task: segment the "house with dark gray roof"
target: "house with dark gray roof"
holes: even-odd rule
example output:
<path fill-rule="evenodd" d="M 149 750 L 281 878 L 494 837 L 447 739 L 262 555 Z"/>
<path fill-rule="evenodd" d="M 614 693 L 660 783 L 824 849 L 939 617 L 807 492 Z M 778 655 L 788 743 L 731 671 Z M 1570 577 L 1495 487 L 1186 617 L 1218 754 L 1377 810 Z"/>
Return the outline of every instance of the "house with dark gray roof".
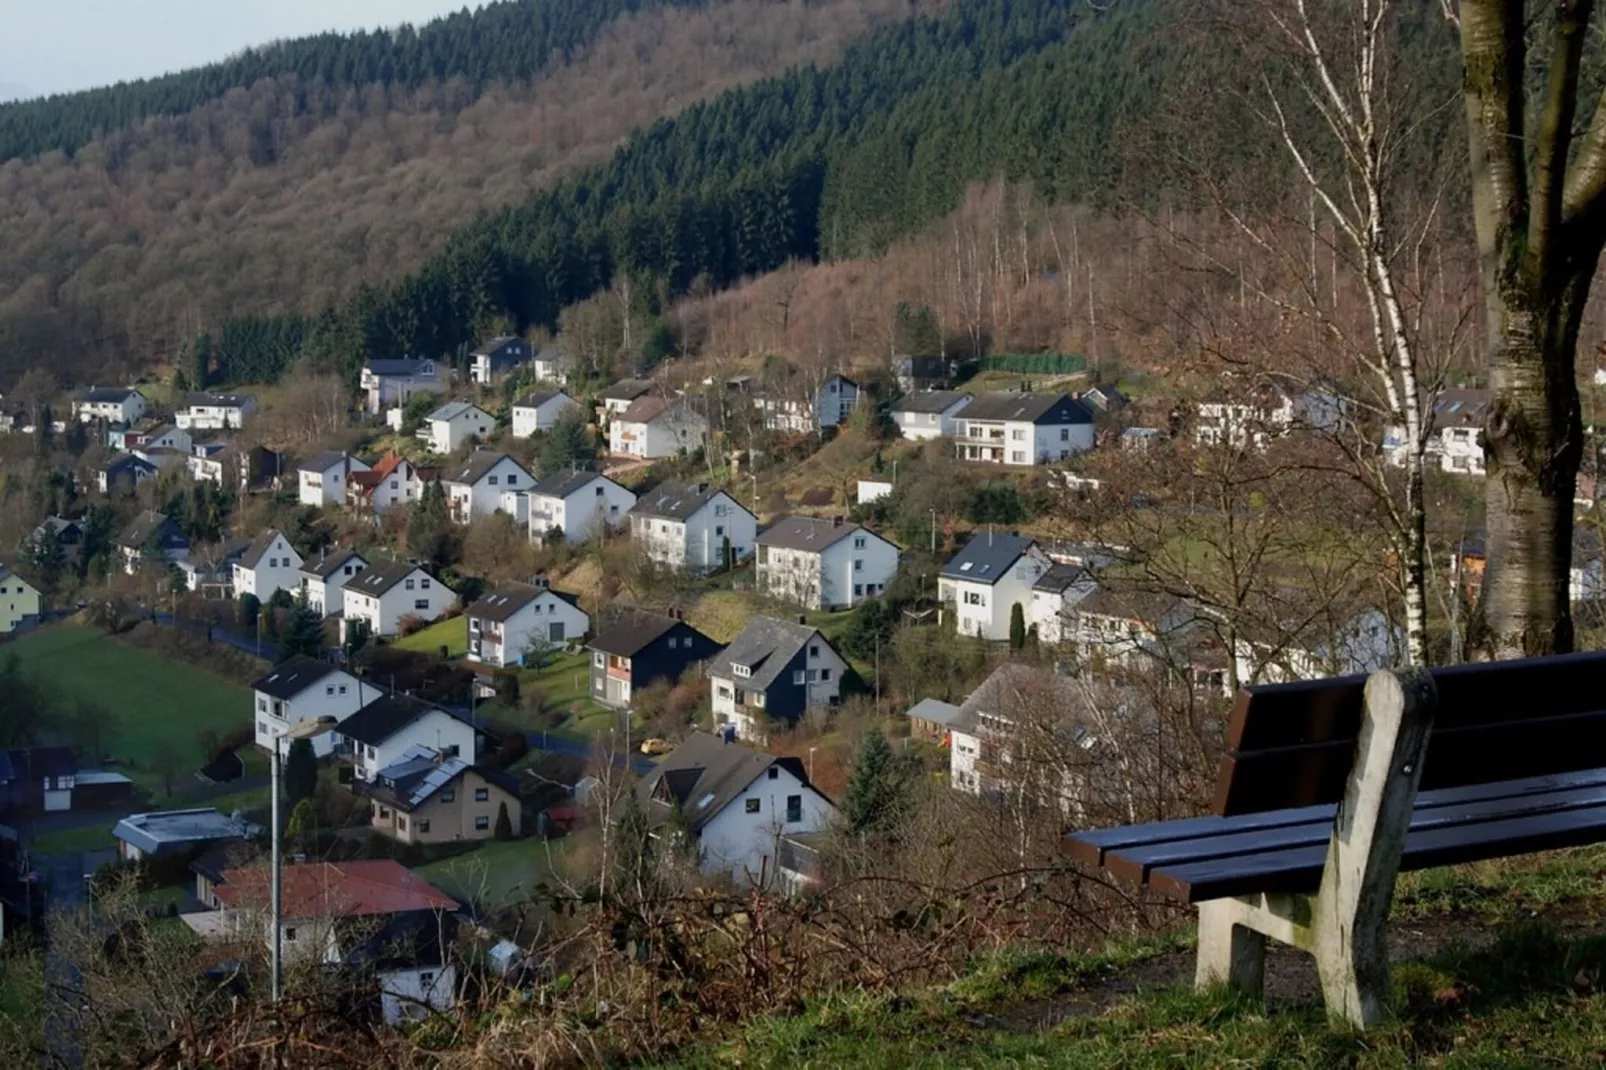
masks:
<path fill-rule="evenodd" d="M 791 621 L 757 616 L 750 619 L 740 634 L 709 663 L 713 713 L 717 725 L 730 727 L 742 739 L 765 741 L 773 728 L 787 729 L 795 725 L 809 708 L 832 708 L 840 702 L 843 680 L 849 669 L 846 661 L 817 629 L 799 620 Z"/>
<path fill-rule="evenodd" d="M 531 361 L 532 372 L 536 381 L 566 385 L 575 364 L 572 355 L 562 346 L 550 344 L 538 349 Z"/>
<path fill-rule="evenodd" d="M 582 413 L 583 409 L 579 402 L 560 389 L 554 387 L 530 392 L 516 400 L 512 407 L 511 431 L 515 438 L 528 438 L 538 432 L 550 430 L 557 421 L 566 415 Z"/>
<path fill-rule="evenodd" d="M 339 722 L 337 728 L 337 752 L 352 763 L 358 778 L 371 782 L 377 778 L 381 770 L 402 760 L 409 749 L 418 746 L 428 747 L 445 757 L 475 761 L 482 735 L 470 722 L 429 702 L 403 694 L 382 694 Z"/>
<path fill-rule="evenodd" d="M 131 387 L 104 387 L 92 386 L 73 402 L 73 410 L 76 418 L 81 422 L 104 420 L 110 423 L 131 424 L 143 415 L 147 407 L 145 399 L 138 390 Z"/>
<path fill-rule="evenodd" d="M 525 467 L 508 454 L 482 448 L 476 450 L 461 464 L 449 466 L 443 470 L 441 478 L 445 491 L 450 515 L 459 524 L 470 524 L 475 518 L 492 514 L 502 507 L 504 494 L 508 492 L 527 492 L 535 486 L 536 480 Z"/>
<path fill-rule="evenodd" d="M 293 594 L 302 587 L 300 571 L 304 560 L 283 533 L 271 528 L 259 533 L 234 565 L 234 591 L 237 598 L 251 594 L 266 604 L 281 590 Z"/>
<path fill-rule="evenodd" d="M 1093 417 L 1087 408 L 1067 394 L 993 393 L 976 396 L 955 418 L 955 443 L 961 460 L 1007 465 L 1034 466 L 1064 460 L 1076 453 L 1094 448 Z"/>
<path fill-rule="evenodd" d="M 298 492 L 300 504 L 318 507 L 344 504 L 347 490 L 352 475 L 370 470 L 370 465 L 342 451 L 322 451 L 298 465 Z"/>
<path fill-rule="evenodd" d="M 1036 760 L 1030 790 L 1044 792 L 1043 805 L 1074 803 L 1087 766 L 1111 766 L 1114 762 L 1097 762 L 1081 757 L 1098 745 L 1098 737 L 1091 731 L 1087 690 L 1063 671 L 1007 661 L 996 668 L 963 702 L 946 727 L 950 740 L 950 787 L 974 795 L 995 795 L 1017 785 L 1011 778 L 1011 743 L 1029 733 Z"/>
<path fill-rule="evenodd" d="M 175 415 L 175 422 L 179 428 L 187 430 L 225 430 L 242 428 L 246 418 L 256 407 L 256 400 L 249 395 L 206 392 L 191 393 Z"/>
<path fill-rule="evenodd" d="M 120 820 L 112 830 L 120 858 L 126 861 L 136 861 L 142 858 L 199 853 L 219 843 L 249 838 L 260 833 L 261 828 L 239 816 L 222 813 L 215 808 L 194 809 L 153 812 L 131 815 Z"/>
<path fill-rule="evenodd" d="M 496 382 L 528 361 L 531 355 L 531 348 L 529 344 L 516 336 L 498 336 L 483 343 L 474 349 L 470 355 L 470 375 L 473 381 L 482 385 L 489 385 Z"/>
<path fill-rule="evenodd" d="M 744 560 L 753 550 L 756 536 L 756 517 L 724 489 L 705 483 L 688 484 L 666 483 L 639 497 L 629 514 L 632 542 L 637 552 L 661 567 L 705 573 L 727 566 L 727 546 L 731 565 Z"/>
<path fill-rule="evenodd" d="M 561 531 L 565 542 L 576 545 L 625 524 L 639 497 L 635 493 L 607 476 L 589 469 L 554 473 L 537 483 L 528 496 L 529 529 L 532 542 L 544 544 L 549 534 L 556 530 Z"/>
<path fill-rule="evenodd" d="M 132 495 L 139 485 L 156 476 L 160 471 L 159 466 L 133 453 L 121 453 L 107 461 L 96 471 L 96 487 L 103 495 Z"/>
<path fill-rule="evenodd" d="M 353 792 L 370 798 L 370 828 L 401 843 L 433 843 L 484 840 L 494 837 L 499 812 L 507 812 L 512 836 L 518 837 L 523 830 L 518 777 L 474 764 L 462 757 L 445 755 L 431 746 L 417 745 L 408 748 L 399 760 L 381 769 L 372 781 L 354 781 Z"/>
<path fill-rule="evenodd" d="M 606 427 L 612 416 L 624 412 L 636 400 L 649 394 L 656 388 L 652 380 L 628 378 L 619 381 L 600 391 L 597 396 L 598 409 L 597 413 L 599 425 Z"/>
<path fill-rule="evenodd" d="M 343 591 L 346 584 L 368 567 L 368 559 L 352 548 L 337 548 L 323 553 L 319 558 L 306 560 L 299 570 L 300 588 L 311 608 L 325 616 L 343 612 Z"/>
<path fill-rule="evenodd" d="M 562 648 L 565 644 L 582 640 L 589 629 L 589 617 L 579 608 L 577 596 L 556 591 L 544 585 L 508 583 L 497 587 L 465 610 L 468 623 L 468 657 L 491 667 L 523 665 L 531 654 Z"/>
<path fill-rule="evenodd" d="M 588 644 L 591 655 L 591 696 L 595 701 L 617 708 L 628 708 L 635 692 L 659 681 L 674 683 L 689 669 L 711 658 L 721 649 L 720 645 L 676 616 L 653 613 L 631 607 L 598 624 L 597 631 Z"/>
<path fill-rule="evenodd" d="M 990 640 L 1008 640 L 1014 607 L 1019 606 L 1023 621 L 1029 627 L 1034 586 L 1052 563 L 1034 540 L 1011 533 L 996 533 L 989 530 L 975 533 L 969 542 L 940 569 L 938 584 L 939 599 L 956 615 L 958 632 Z"/>
<path fill-rule="evenodd" d="M 324 717 L 340 720 L 354 713 L 383 693 L 379 688 L 327 662 L 305 655 L 297 655 L 270 670 L 250 685 L 253 695 L 254 741 L 263 750 L 271 750 L 275 739 L 297 723 Z M 323 757 L 335 752 L 338 739 L 331 731 L 312 738 L 315 755 Z"/>
<path fill-rule="evenodd" d="M 435 453 L 445 455 L 452 453 L 471 438 L 486 442 L 496 425 L 495 418 L 475 404 L 465 401 L 453 401 L 438 407 L 427 416 L 416 434 Z"/>
<path fill-rule="evenodd" d="M 361 370 L 359 386 L 366 395 L 366 410 L 371 415 L 379 415 L 389 408 L 402 406 L 413 394 L 443 391 L 447 385 L 446 369 L 440 368 L 433 359 L 376 359 L 368 361 Z"/>
<path fill-rule="evenodd" d="M 1041 643 L 1055 645 L 1067 640 L 1072 629 L 1071 613 L 1078 604 L 1097 589 L 1097 583 L 1091 572 L 1082 566 L 1056 562 L 1041 575 L 1032 588 L 1032 603 L 1027 618 L 1028 625 L 1037 629 L 1038 638 Z"/>
<path fill-rule="evenodd" d="M 609 450 L 616 455 L 645 459 L 656 459 L 689 453 L 705 446 L 709 430 L 709 420 L 687 399 L 650 394 L 639 397 L 623 410 L 613 414 L 608 424 Z"/>
<path fill-rule="evenodd" d="M 432 621 L 443 615 L 456 599 L 455 592 L 416 563 L 403 561 L 382 560 L 374 562 L 344 584 L 342 590 L 342 642 L 348 634 L 353 621 L 361 621 L 371 635 L 398 635 L 404 618 L 415 617 L 424 622 Z"/>
<path fill-rule="evenodd" d="M 168 564 L 178 561 L 189 551 L 189 540 L 178 523 L 164 514 L 146 509 L 118 537 L 118 545 L 123 554 L 125 571 L 133 575 L 144 561 L 153 560 Z"/>
<path fill-rule="evenodd" d="M 790 516 L 781 518 L 756 537 L 755 581 L 757 588 L 772 597 L 810 609 L 838 610 L 882 594 L 898 570 L 899 550 L 895 545 L 859 524 L 836 518 Z"/>
<path fill-rule="evenodd" d="M 953 385 L 958 375 L 955 361 L 939 356 L 920 356 L 900 355 L 893 358 L 892 370 L 899 389 L 907 393 L 944 389 Z"/>
<path fill-rule="evenodd" d="M 638 783 L 636 791 L 653 836 L 689 835 L 693 838 L 702 873 L 726 876 L 740 886 L 791 888 L 792 884 L 778 857 L 782 840 L 788 836 L 824 832 L 834 825 L 839 817 L 833 803 L 811 783 L 802 758 L 778 757 L 742 746 L 723 737 L 695 731 Z"/>
<path fill-rule="evenodd" d="M 966 391 L 926 390 L 905 394 L 890 405 L 890 417 L 904 439 L 922 440 L 952 436 L 955 432 L 955 419 L 974 399 L 974 395 Z"/>

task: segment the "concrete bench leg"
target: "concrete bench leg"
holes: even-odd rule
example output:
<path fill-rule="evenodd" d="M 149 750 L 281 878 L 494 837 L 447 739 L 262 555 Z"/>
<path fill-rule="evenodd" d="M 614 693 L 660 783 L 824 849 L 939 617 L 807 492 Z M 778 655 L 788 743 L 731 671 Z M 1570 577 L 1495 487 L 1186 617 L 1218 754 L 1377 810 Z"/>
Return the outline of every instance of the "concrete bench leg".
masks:
<path fill-rule="evenodd" d="M 1245 913 L 1237 900 L 1219 900 L 1199 904 L 1196 988 L 1201 991 L 1223 983 L 1234 989 L 1258 998 L 1263 994 L 1266 936 L 1242 923 Z"/>

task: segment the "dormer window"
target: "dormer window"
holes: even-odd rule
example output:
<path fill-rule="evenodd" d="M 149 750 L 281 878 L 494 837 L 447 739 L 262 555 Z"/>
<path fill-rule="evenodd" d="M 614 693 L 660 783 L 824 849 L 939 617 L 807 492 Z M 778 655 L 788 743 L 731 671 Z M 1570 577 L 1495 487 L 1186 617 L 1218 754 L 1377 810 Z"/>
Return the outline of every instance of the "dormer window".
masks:
<path fill-rule="evenodd" d="M 732 669 L 733 676 L 740 678 L 749 678 L 751 675 L 751 667 L 743 664 L 733 664 Z"/>

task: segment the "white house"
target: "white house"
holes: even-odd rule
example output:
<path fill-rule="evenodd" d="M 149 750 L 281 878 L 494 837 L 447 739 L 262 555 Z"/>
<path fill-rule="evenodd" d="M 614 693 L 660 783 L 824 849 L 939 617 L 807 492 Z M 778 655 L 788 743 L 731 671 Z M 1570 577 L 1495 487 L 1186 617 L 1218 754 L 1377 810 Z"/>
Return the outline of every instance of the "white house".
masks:
<path fill-rule="evenodd" d="M 1090 411 L 1067 394 L 996 393 L 977 396 L 954 417 L 954 433 L 959 459 L 1006 465 L 1042 465 L 1065 459 L 1094 446 L 1094 428 Z"/>
<path fill-rule="evenodd" d="M 1052 564 L 1043 550 L 1029 537 L 989 532 L 974 534 L 969 543 L 945 564 L 939 572 L 939 598 L 955 611 L 959 633 L 991 640 L 1008 640 L 1013 606 L 1020 605 L 1024 620 L 1029 618 L 1033 602 L 1033 587 Z"/>
<path fill-rule="evenodd" d="M 175 421 L 178 427 L 188 430 L 228 430 L 242 427 L 247 416 L 256 406 L 255 400 L 249 396 L 212 393 L 195 393 L 189 395 L 184 406 L 176 412 Z"/>
<path fill-rule="evenodd" d="M 559 593 L 545 586 L 511 583 L 499 586 L 464 611 L 468 621 L 468 656 L 493 668 L 524 664 L 529 651 L 560 648 L 569 642 L 583 639 L 589 628 L 589 617 L 579 608 L 576 596 Z"/>
<path fill-rule="evenodd" d="M 684 402 L 659 396 L 645 396 L 636 400 L 626 409 L 613 417 L 609 425 L 610 450 L 616 454 L 647 459 L 670 457 L 700 448 L 705 444 L 709 428 L 708 421 Z"/>
<path fill-rule="evenodd" d="M 1189 603 L 1165 593 L 1104 581 L 1069 609 L 1070 619 L 1062 625 L 1062 641 L 1071 644 L 1080 658 L 1092 663 L 1139 667 L 1161 664 L 1181 668 L 1183 660 L 1191 664 L 1196 651 L 1199 614 Z"/>
<path fill-rule="evenodd" d="M 744 886 L 785 887 L 778 854 L 783 836 L 828 830 L 838 819 L 835 806 L 810 783 L 803 760 L 793 757 L 775 757 L 702 732 L 694 732 L 640 781 L 636 789 L 649 826 L 655 836 L 688 834 L 694 839 L 701 870 L 706 876 L 723 875 Z"/>
<path fill-rule="evenodd" d="M 401 620 L 406 617 L 416 617 L 429 622 L 442 615 L 455 600 L 455 593 L 416 564 L 398 561 L 375 562 L 344 584 L 342 592 L 343 632 L 352 621 L 362 621 L 372 635 L 389 636 L 398 634 Z"/>
<path fill-rule="evenodd" d="M 346 478 L 345 499 L 347 506 L 357 512 L 381 516 L 397 505 L 415 501 L 423 487 L 415 475 L 415 466 L 398 453 L 390 452 L 378 460 L 370 470 L 353 472 Z"/>
<path fill-rule="evenodd" d="M 637 501 L 637 494 L 604 475 L 589 470 L 554 474 L 536 484 L 529 493 L 527 505 L 531 540 L 540 544 L 554 528 L 561 529 L 566 543 L 577 544 L 586 541 L 603 529 L 611 529 L 624 524 Z"/>
<path fill-rule="evenodd" d="M 215 544 L 192 547 L 174 564 L 184 576 L 187 591 L 201 594 L 206 597 L 234 598 L 234 566 L 252 546 L 253 540 L 245 537 L 232 537 Z"/>
<path fill-rule="evenodd" d="M 1491 398 L 1486 390 L 1454 389 L 1440 392 L 1434 399 L 1430 416 L 1429 437 L 1425 445 L 1424 463 L 1428 467 L 1436 466 L 1447 473 L 1482 476 L 1486 473 L 1484 451 L 1481 436 Z M 1410 458 L 1404 427 L 1392 426 L 1386 429 L 1382 448 L 1386 460 L 1395 467 L 1404 467 Z"/>
<path fill-rule="evenodd" d="M 573 357 L 561 346 L 549 345 L 537 351 L 531 362 L 532 373 L 537 381 L 565 385 L 574 365 Z"/>
<path fill-rule="evenodd" d="M 188 553 L 190 546 L 188 538 L 176 521 L 161 513 L 146 509 L 118 536 L 118 545 L 122 552 L 125 572 L 133 576 L 145 562 L 169 564 L 179 561 Z"/>
<path fill-rule="evenodd" d="M 1026 616 L 1028 626 L 1036 626 L 1040 643 L 1047 645 L 1056 645 L 1070 640 L 1074 631 L 1072 612 L 1079 603 L 1097 589 L 1097 583 L 1086 569 L 1073 565 L 1055 563 L 1041 575 L 1032 588 L 1032 601 Z"/>
<path fill-rule="evenodd" d="M 975 397 L 972 393 L 960 391 L 923 391 L 905 395 L 891 404 L 890 415 L 902 438 L 924 440 L 940 437 L 952 437 L 956 431 L 956 416 L 966 408 Z"/>
<path fill-rule="evenodd" d="M 355 473 L 368 471 L 371 467 L 361 460 L 341 451 L 323 451 L 298 466 L 299 502 L 303 505 L 318 507 L 340 505 L 346 501 L 350 477 Z"/>
<path fill-rule="evenodd" d="M 477 517 L 491 514 L 501 507 L 503 493 L 508 490 L 523 491 L 531 489 L 536 482 L 526 469 L 509 455 L 486 449 L 477 449 L 462 465 L 443 471 L 442 480 L 451 517 L 456 523 L 467 524 Z"/>
<path fill-rule="evenodd" d="M 549 430 L 559 418 L 570 412 L 579 413 L 583 407 L 562 390 L 543 390 L 527 394 L 516 401 L 512 408 L 512 434 L 519 438 L 527 438 L 539 431 Z"/>
<path fill-rule="evenodd" d="M 851 607 L 865 598 L 880 596 L 896 574 L 900 552 L 895 545 L 858 524 L 841 520 L 793 516 L 782 518 L 756 537 L 755 575 L 757 588 L 768 595 L 812 609 L 834 610 Z"/>
<path fill-rule="evenodd" d="M 478 734 L 470 723 L 430 703 L 403 694 L 376 694 L 369 688 L 370 701 L 341 721 L 336 728 L 338 752 L 351 761 L 358 777 L 372 784 L 381 770 L 403 760 L 409 748 L 425 745 L 445 757 L 460 757 L 471 763 L 476 758 Z"/>
<path fill-rule="evenodd" d="M 1224 445 L 1239 449 L 1249 446 L 1263 453 L 1271 441 L 1295 430 L 1320 431 L 1336 427 L 1344 418 L 1348 403 L 1335 391 L 1319 387 L 1293 392 L 1274 381 L 1261 379 L 1243 388 L 1227 388 L 1219 390 L 1197 404 L 1194 428 L 1195 444 L 1204 447 Z"/>
<path fill-rule="evenodd" d="M 343 720 L 384 694 L 380 689 L 330 664 L 305 655 L 296 655 L 250 684 L 253 695 L 254 738 L 257 746 L 271 751 L 274 739 L 301 721 L 325 717 Z M 338 740 L 332 731 L 312 738 L 317 757 L 325 757 L 334 752 Z M 282 753 L 289 745 L 281 744 Z"/>
<path fill-rule="evenodd" d="M 950 787 L 973 795 L 1023 794 L 1042 805 L 1055 806 L 1071 821 L 1084 821 L 1086 802 L 1120 797 L 1131 788 L 1123 779 L 1122 763 L 1099 754 L 1100 740 L 1090 727 L 1089 704 L 1084 686 L 1059 671 L 1008 661 L 997 667 L 965 700 L 946 728 L 950 743 Z"/>
<path fill-rule="evenodd" d="M 133 445 L 143 449 L 171 449 L 186 454 L 191 453 L 193 446 L 192 436 L 185 430 L 170 423 L 157 423 L 136 435 L 139 441 Z"/>
<path fill-rule="evenodd" d="M 470 374 L 473 381 L 482 385 L 492 384 L 530 359 L 531 349 L 528 343 L 515 336 L 499 336 L 477 347 L 470 355 Z"/>
<path fill-rule="evenodd" d="M 626 411 L 637 400 L 650 394 L 655 388 L 652 381 L 643 379 L 624 379 L 611 385 L 600 392 L 597 396 L 596 415 L 600 426 L 607 427 L 614 417 Z"/>
<path fill-rule="evenodd" d="M 754 406 L 763 414 L 764 427 L 773 430 L 808 432 L 838 426 L 847 422 L 858 397 L 859 388 L 855 382 L 841 375 L 832 375 L 809 397 L 758 396 L 753 399 Z"/>
<path fill-rule="evenodd" d="M 76 418 L 81 422 L 104 420 L 113 423 L 131 424 L 146 411 L 146 399 L 134 388 L 92 386 L 82 397 L 74 401 L 73 407 Z"/>
<path fill-rule="evenodd" d="M 364 394 L 367 412 L 372 415 L 378 415 L 392 406 L 401 406 L 414 394 L 426 392 L 438 392 L 445 388 L 446 380 L 436 362 L 430 359 L 380 359 L 368 361 L 361 370 L 359 385 Z"/>
<path fill-rule="evenodd" d="M 450 454 L 473 435 L 484 441 L 495 427 L 495 418 L 470 402 L 457 401 L 440 406 L 427 417 L 417 436 L 427 443 L 430 449 L 437 454 Z"/>
<path fill-rule="evenodd" d="M 156 476 L 160 470 L 156 465 L 132 453 L 120 454 L 103 464 L 96 472 L 97 489 L 103 494 L 124 493 L 133 493 L 139 485 Z"/>
<path fill-rule="evenodd" d="M 319 559 L 304 562 L 299 571 L 301 587 L 309 606 L 321 615 L 342 611 L 344 586 L 369 566 L 367 559 L 353 549 L 338 549 L 333 552 L 323 554 Z"/>
<path fill-rule="evenodd" d="M 1316 622 L 1305 622 L 1286 631 L 1260 630 L 1240 622 L 1235 634 L 1234 662 L 1238 681 L 1244 684 L 1268 684 L 1374 672 L 1398 664 L 1405 647 L 1404 632 L 1377 609 L 1365 609 L 1326 629 Z"/>
<path fill-rule="evenodd" d="M 724 490 L 705 483 L 693 484 L 664 484 L 640 498 L 629 512 L 632 542 L 639 552 L 661 567 L 705 573 L 725 566 L 725 544 L 730 547 L 732 565 L 745 559 L 752 551 L 756 536 L 756 517 Z"/>
<path fill-rule="evenodd" d="M 741 739 L 766 740 L 773 728 L 792 728 L 809 709 L 833 707 L 839 703 L 847 662 L 817 629 L 802 622 L 759 616 L 751 618 L 740 634 L 709 662 L 708 671 L 712 693 L 712 711 L 717 725 L 731 727 Z"/>
<path fill-rule="evenodd" d="M 278 590 L 284 590 L 293 594 L 302 587 L 300 572 L 303 560 L 284 535 L 275 529 L 266 529 L 254 538 L 250 547 L 234 565 L 234 596 L 254 595 L 264 603 L 270 600 Z"/>
<path fill-rule="evenodd" d="M 11 632 L 26 618 L 39 616 L 41 608 L 41 596 L 39 590 L 0 563 L 0 634 Z"/>

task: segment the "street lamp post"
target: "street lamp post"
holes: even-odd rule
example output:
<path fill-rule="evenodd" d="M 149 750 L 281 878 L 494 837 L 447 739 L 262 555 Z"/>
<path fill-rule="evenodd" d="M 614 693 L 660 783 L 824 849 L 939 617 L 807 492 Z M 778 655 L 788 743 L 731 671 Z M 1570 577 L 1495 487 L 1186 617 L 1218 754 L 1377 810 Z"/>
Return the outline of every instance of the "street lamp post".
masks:
<path fill-rule="evenodd" d="M 271 815 L 270 896 L 271 947 L 270 970 L 270 988 L 272 1004 L 278 1005 L 282 992 L 282 934 L 281 930 L 282 896 L 281 876 L 283 852 L 281 810 L 282 740 L 310 739 L 330 731 L 338 721 L 330 715 L 298 721 L 284 732 L 274 737 L 270 769 Z"/>

